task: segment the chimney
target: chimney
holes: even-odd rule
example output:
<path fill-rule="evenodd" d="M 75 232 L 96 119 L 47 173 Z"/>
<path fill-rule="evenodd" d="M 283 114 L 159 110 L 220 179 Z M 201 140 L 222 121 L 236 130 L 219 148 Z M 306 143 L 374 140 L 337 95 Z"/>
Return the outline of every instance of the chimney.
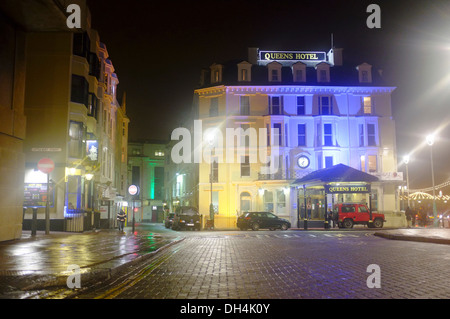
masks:
<path fill-rule="evenodd" d="M 342 66 L 343 64 L 343 49 L 341 48 L 333 48 L 327 53 L 328 61 L 334 66 Z"/>

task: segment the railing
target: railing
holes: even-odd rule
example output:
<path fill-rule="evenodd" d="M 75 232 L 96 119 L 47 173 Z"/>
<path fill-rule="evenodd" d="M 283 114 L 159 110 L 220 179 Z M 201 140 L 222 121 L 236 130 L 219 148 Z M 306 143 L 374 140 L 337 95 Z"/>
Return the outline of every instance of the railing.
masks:
<path fill-rule="evenodd" d="M 65 230 L 68 232 L 81 232 L 91 230 L 94 228 L 99 227 L 100 219 L 100 213 L 96 212 L 88 211 L 80 209 L 68 209 L 66 214 L 65 221 Z"/>
<path fill-rule="evenodd" d="M 273 174 L 264 174 L 258 173 L 258 180 L 294 180 L 302 177 L 311 172 L 306 170 L 302 171 L 288 170 L 286 171 L 280 171 Z"/>

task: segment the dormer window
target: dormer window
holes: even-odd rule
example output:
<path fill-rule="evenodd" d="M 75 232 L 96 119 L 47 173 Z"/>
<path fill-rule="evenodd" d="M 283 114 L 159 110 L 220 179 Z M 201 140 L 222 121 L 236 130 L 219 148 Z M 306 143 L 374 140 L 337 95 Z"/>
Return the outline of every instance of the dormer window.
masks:
<path fill-rule="evenodd" d="M 218 83 L 222 82 L 222 80 L 223 66 L 219 64 L 214 64 L 210 67 L 211 71 L 211 83 Z"/>
<path fill-rule="evenodd" d="M 306 64 L 305 64 L 301 62 L 297 62 L 292 66 L 293 78 L 294 82 L 306 82 Z"/>
<path fill-rule="evenodd" d="M 241 82 L 247 82 L 251 81 L 251 64 L 245 61 L 243 61 L 237 65 L 238 69 L 238 81 Z"/>
<path fill-rule="evenodd" d="M 317 75 L 317 81 L 320 83 L 330 82 L 330 65 L 324 62 L 321 62 L 323 63 L 319 63 L 316 67 Z"/>
<path fill-rule="evenodd" d="M 358 71 L 358 78 L 360 83 L 372 83 L 372 75 L 371 71 L 372 67 L 370 64 L 364 63 L 362 64 L 357 66 L 356 68 Z"/>
<path fill-rule="evenodd" d="M 278 71 L 279 70 L 273 69 L 271 71 L 271 81 L 279 81 L 279 76 Z"/>
<path fill-rule="evenodd" d="M 268 71 L 268 81 L 271 82 L 281 82 L 281 69 L 282 65 L 280 63 L 273 61 L 275 62 L 272 62 L 267 65 Z"/>

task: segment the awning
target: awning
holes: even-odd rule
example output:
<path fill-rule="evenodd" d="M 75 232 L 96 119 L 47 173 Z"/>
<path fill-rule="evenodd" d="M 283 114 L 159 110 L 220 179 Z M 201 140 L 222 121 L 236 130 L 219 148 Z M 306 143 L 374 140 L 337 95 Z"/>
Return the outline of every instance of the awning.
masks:
<path fill-rule="evenodd" d="M 314 184 L 336 182 L 363 182 L 370 183 L 379 181 L 379 178 L 373 175 L 366 173 L 343 164 L 338 164 L 328 168 L 317 170 L 293 182 L 294 185 L 305 184 Z"/>

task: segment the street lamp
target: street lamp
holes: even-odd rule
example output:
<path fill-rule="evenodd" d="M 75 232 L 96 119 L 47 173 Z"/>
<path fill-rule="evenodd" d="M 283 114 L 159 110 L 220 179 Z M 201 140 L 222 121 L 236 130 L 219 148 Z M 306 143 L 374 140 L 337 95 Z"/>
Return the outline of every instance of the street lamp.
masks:
<path fill-rule="evenodd" d="M 212 151 L 214 143 L 215 137 L 214 133 L 210 132 L 207 136 L 207 141 L 210 147 L 210 152 L 211 150 L 210 157 L 211 162 L 210 165 L 210 206 L 209 210 L 210 214 L 210 220 L 213 221 L 214 219 L 214 215 L 213 196 L 213 162 Z"/>
<path fill-rule="evenodd" d="M 435 182 L 434 177 L 433 158 L 433 152 L 432 150 L 435 139 L 435 135 L 431 134 L 426 137 L 426 141 L 427 143 L 430 147 L 431 170 L 432 179 L 433 195 L 433 208 L 434 222 L 434 226 L 438 226 L 437 215 L 436 201 L 435 194 Z"/>
<path fill-rule="evenodd" d="M 410 206 L 409 191 L 409 177 L 408 168 L 408 164 L 410 160 L 410 156 L 408 154 L 404 156 L 404 161 L 406 168 L 406 172 L 407 186 L 407 201 L 408 207 Z"/>

